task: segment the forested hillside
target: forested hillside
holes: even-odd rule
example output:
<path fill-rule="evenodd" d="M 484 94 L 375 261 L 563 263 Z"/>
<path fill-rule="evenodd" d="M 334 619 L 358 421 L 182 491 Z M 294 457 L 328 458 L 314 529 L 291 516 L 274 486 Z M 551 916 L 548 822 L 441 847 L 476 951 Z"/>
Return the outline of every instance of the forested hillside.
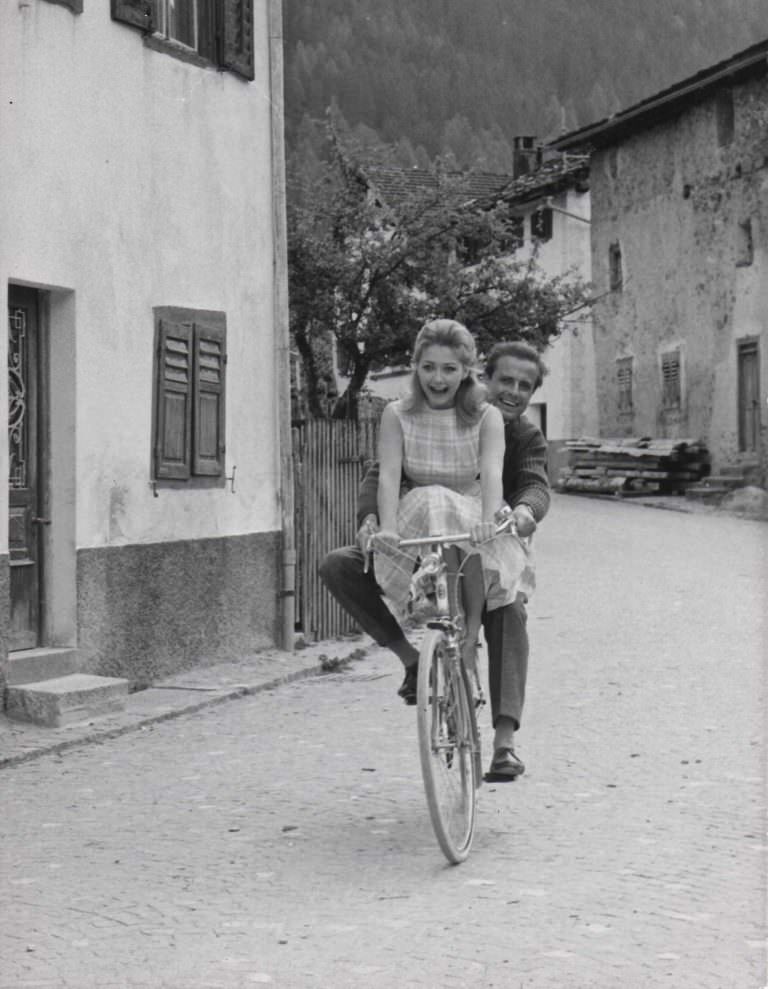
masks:
<path fill-rule="evenodd" d="M 335 104 L 356 138 L 369 145 L 379 140 L 396 146 L 400 163 L 425 165 L 437 155 L 446 156 L 458 166 L 505 172 L 511 167 L 512 138 L 524 134 L 547 138 L 601 118 L 768 36 L 768 0 L 284 0 L 286 110 L 288 147 L 299 154 L 315 140 L 311 121 L 323 118 L 327 106 Z"/>

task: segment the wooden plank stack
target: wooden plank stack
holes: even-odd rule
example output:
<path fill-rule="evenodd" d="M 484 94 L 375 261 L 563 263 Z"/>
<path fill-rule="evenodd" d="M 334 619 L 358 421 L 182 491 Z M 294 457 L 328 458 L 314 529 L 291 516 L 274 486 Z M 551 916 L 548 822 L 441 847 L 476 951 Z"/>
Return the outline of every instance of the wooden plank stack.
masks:
<path fill-rule="evenodd" d="M 648 437 L 594 438 L 566 440 L 565 446 L 569 453 L 569 465 L 561 470 L 556 486 L 558 490 L 582 493 L 611 494 L 621 497 L 654 494 L 684 494 L 687 487 L 694 484 L 710 473 L 710 462 L 708 450 L 702 442 L 691 439 L 656 439 Z"/>

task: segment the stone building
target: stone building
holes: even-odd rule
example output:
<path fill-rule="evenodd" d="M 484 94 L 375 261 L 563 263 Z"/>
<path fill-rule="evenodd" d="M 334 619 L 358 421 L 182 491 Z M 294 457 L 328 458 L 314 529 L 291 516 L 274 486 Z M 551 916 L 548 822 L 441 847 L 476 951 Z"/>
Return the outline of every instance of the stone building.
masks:
<path fill-rule="evenodd" d="M 287 324 L 282 141 L 281 16 L 279 0 L 151 0 L 15 0 L 0 8 L 0 125 L 4 149 L 0 165 L 0 282 L 11 318 L 1 349 L 9 372 L 0 376 L 0 406 L 9 409 L 9 428 L 0 432 L 0 474 L 11 479 L 0 491 L 0 685 L 68 673 L 109 675 L 135 682 L 274 645 L 280 635 L 285 463 L 290 458 Z"/>
<path fill-rule="evenodd" d="M 768 358 L 768 41 L 761 42 L 611 117 L 565 135 L 552 144 L 557 150 L 591 152 L 593 308 L 600 434 L 704 439 L 710 449 L 714 473 L 733 473 L 765 484 Z"/>

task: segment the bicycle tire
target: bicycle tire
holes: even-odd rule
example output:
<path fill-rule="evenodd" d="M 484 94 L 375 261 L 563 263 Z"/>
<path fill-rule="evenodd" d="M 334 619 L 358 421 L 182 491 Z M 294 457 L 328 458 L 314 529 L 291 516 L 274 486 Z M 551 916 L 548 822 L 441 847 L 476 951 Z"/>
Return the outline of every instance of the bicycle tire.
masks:
<path fill-rule="evenodd" d="M 474 722 L 465 679 L 460 668 L 450 663 L 446 655 L 447 638 L 443 631 L 432 629 L 425 635 L 420 653 L 417 687 L 417 716 L 421 769 L 431 822 L 440 847 L 449 862 L 457 864 L 465 860 L 470 850 L 474 834 L 476 807 L 476 763 L 472 730 Z"/>

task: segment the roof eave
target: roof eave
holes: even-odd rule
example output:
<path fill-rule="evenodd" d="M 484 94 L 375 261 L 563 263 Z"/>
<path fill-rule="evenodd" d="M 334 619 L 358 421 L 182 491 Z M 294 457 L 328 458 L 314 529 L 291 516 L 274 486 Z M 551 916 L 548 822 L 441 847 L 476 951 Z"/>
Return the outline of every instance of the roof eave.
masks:
<path fill-rule="evenodd" d="M 768 40 L 742 54 L 709 70 L 687 79 L 617 114 L 567 134 L 551 142 L 549 146 L 561 152 L 586 147 L 601 147 L 617 143 L 630 133 L 650 127 L 680 112 L 683 108 L 701 98 L 710 90 L 720 85 L 726 80 L 733 81 L 754 75 L 761 75 L 768 71 Z"/>

